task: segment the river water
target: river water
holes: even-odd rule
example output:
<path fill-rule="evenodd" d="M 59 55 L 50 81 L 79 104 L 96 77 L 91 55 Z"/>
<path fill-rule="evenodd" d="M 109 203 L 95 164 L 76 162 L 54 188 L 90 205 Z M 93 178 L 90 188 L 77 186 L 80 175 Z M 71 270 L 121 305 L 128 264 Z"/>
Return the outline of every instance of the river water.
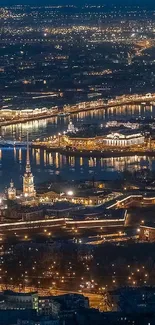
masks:
<path fill-rule="evenodd" d="M 121 177 L 122 172 L 125 170 L 133 171 L 145 168 L 155 169 L 155 158 L 141 157 L 136 156 L 132 157 L 106 158 L 97 158 L 67 157 L 58 153 L 47 153 L 46 150 L 37 150 L 31 149 L 31 161 L 32 171 L 35 177 L 35 183 L 38 184 L 42 182 L 59 178 L 72 180 L 77 179 L 92 179 L 93 177 L 96 179 L 113 179 Z M 23 124 L 8 126 L 1 129 L 1 135 L 6 139 L 25 139 L 28 130 L 30 139 L 42 138 L 62 132 L 67 130 L 68 122 L 72 119 L 73 124 L 77 127 L 85 123 L 95 123 L 100 124 L 105 121 L 116 120 L 122 120 L 127 121 L 133 118 L 155 118 L 155 107 L 143 105 L 131 105 L 115 108 L 111 108 L 107 110 L 93 111 L 75 114 L 71 116 L 63 118 L 54 118 L 30 122 Z M 11 177 L 17 187 L 21 187 L 22 183 L 22 176 L 25 170 L 26 152 L 26 148 L 18 149 L 5 148 L 0 151 L 0 190 L 3 190 L 9 184 Z"/>

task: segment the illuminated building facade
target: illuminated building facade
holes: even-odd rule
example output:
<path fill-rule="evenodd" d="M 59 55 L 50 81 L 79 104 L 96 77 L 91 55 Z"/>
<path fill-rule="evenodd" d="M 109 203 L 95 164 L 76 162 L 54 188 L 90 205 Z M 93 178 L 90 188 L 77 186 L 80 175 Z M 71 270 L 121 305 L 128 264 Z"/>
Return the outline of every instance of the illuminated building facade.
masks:
<path fill-rule="evenodd" d="M 68 127 L 67 132 L 70 133 L 75 133 L 76 131 L 76 129 L 73 123 L 72 122 L 71 120 L 68 125 Z"/>
<path fill-rule="evenodd" d="M 15 189 L 14 184 L 12 180 L 11 179 L 10 186 L 8 189 L 8 199 L 11 200 L 15 200 L 16 198 L 16 187 Z"/>
<path fill-rule="evenodd" d="M 25 173 L 23 177 L 23 195 L 27 198 L 32 198 L 36 197 L 36 193 L 34 185 L 34 177 L 31 171 L 30 160 L 29 152 L 29 148 L 28 141 L 27 142 L 27 152 L 26 165 L 26 169 Z"/>
<path fill-rule="evenodd" d="M 150 223 L 152 222 L 148 223 L 145 225 L 141 225 L 140 227 L 140 231 L 139 238 L 142 242 L 143 241 L 155 242 L 155 223 Z"/>
<path fill-rule="evenodd" d="M 126 147 L 136 146 L 144 144 L 145 140 L 145 136 L 140 132 L 133 129 L 127 128 L 120 131 L 114 132 L 112 132 L 106 135 L 100 135 L 92 137 L 74 136 L 66 135 L 62 136 L 62 141 L 64 145 L 69 146 L 73 148 L 87 150 L 102 150 L 106 147 L 115 147 L 113 146 L 121 147 L 125 148 Z M 68 128 L 68 132 L 72 132 L 73 134 L 73 131 L 71 131 L 72 127 L 71 125 L 70 127 L 70 131 Z"/>
<path fill-rule="evenodd" d="M 96 137 L 92 138 L 84 137 L 76 137 L 64 136 L 64 141 L 67 146 L 69 146 L 73 147 L 77 149 L 86 149 L 90 148 L 93 149 L 97 149 L 99 139 L 100 141 L 101 139 L 103 143 L 103 137 Z"/>
<path fill-rule="evenodd" d="M 93 191 L 89 196 L 88 194 L 74 195 L 74 193 L 70 194 L 71 190 L 67 193 L 60 196 L 60 194 L 58 194 L 55 192 L 51 191 L 43 194 L 38 195 L 40 203 L 50 203 L 50 202 L 54 203 L 59 201 L 60 202 L 64 201 L 65 202 L 67 201 L 72 203 L 75 204 L 81 204 L 85 206 L 92 206 L 105 203 L 105 201 L 106 197 L 104 193 L 97 193 L 93 194 Z M 114 198 L 115 196 L 115 195 L 111 197 Z M 117 193 L 116 196 L 118 195 Z"/>
<path fill-rule="evenodd" d="M 122 132 L 121 133 L 117 132 L 118 133 L 111 133 L 107 135 L 104 141 L 105 141 L 105 145 L 110 146 L 115 146 L 126 147 L 136 145 L 140 145 L 144 143 L 145 137 L 139 132 L 134 133 Z"/>

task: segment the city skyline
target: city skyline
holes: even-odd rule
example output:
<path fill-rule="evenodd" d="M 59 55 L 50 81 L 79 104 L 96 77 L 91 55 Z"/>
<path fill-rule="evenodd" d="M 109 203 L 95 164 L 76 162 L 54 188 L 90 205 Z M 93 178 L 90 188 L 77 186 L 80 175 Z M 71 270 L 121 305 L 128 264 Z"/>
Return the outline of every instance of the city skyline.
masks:
<path fill-rule="evenodd" d="M 76 0 L 46 1 L 7 0 L 0 3 L 0 211 L 0 325 L 81 325 L 85 324 L 108 325 L 155 325 L 155 319 L 155 86 L 155 5 L 153 1 L 137 0 L 114 0 L 112 5 L 107 0 L 98 2 L 93 0 L 88 3 Z M 21 5 L 10 5 L 17 2 Z"/>

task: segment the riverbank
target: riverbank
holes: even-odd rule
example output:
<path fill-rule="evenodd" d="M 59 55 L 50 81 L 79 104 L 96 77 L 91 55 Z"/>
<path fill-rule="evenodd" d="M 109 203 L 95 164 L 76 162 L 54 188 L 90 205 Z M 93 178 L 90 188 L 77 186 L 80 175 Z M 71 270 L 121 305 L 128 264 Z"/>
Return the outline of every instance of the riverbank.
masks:
<path fill-rule="evenodd" d="M 67 108 L 66 114 L 76 114 L 81 112 L 85 112 L 94 110 L 107 109 L 115 107 L 120 107 L 125 105 L 129 105 L 140 104 L 144 101 L 144 98 L 139 98 L 135 99 L 135 98 L 132 100 L 127 100 L 117 101 L 109 104 L 95 105 L 95 101 L 94 104 L 94 106 L 90 106 L 83 108 L 77 105 L 76 108 L 74 107 Z M 59 117 L 61 110 L 60 111 L 58 107 L 58 112 L 50 112 L 41 114 L 36 116 L 36 115 L 29 117 L 18 117 L 18 119 L 12 119 L 5 121 L 0 122 L 0 128 L 3 127 L 12 125 L 21 124 L 28 122 L 40 120 L 42 120 L 55 117 Z M 151 96 L 153 97 L 145 98 L 146 103 L 150 103 L 151 101 L 155 100 L 155 96 Z M 88 101 L 87 106 L 89 103 Z"/>
<path fill-rule="evenodd" d="M 142 151 L 133 151 L 125 150 L 127 151 L 119 150 L 108 150 L 104 151 L 94 150 L 69 150 L 65 148 L 55 147 L 51 148 L 51 147 L 42 146 L 38 145 L 32 143 L 32 148 L 39 149 L 44 149 L 48 152 L 57 152 L 63 155 L 69 156 L 82 157 L 80 156 L 87 157 L 99 157 L 108 158 L 117 157 L 136 156 L 144 156 L 155 157 L 155 151 L 146 150 Z"/>

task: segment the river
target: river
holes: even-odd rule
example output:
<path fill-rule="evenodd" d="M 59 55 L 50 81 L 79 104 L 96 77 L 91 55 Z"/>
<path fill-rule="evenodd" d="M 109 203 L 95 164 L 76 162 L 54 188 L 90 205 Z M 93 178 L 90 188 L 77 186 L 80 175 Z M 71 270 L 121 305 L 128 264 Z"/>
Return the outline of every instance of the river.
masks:
<path fill-rule="evenodd" d="M 155 169 L 155 159 L 153 158 L 133 156 L 135 157 L 103 158 L 95 158 L 69 157 L 56 153 L 48 153 L 44 150 L 37 150 L 31 149 L 31 159 L 32 171 L 35 177 L 35 183 L 37 184 L 49 180 L 54 180 L 58 177 L 64 179 L 68 179 L 71 181 L 74 179 L 92 179 L 93 177 L 96 179 L 114 179 L 120 177 L 122 172 L 126 169 L 130 171 L 138 170 L 145 168 Z M 66 130 L 70 119 L 72 119 L 73 124 L 77 127 L 85 123 L 96 123 L 100 124 L 105 121 L 116 120 L 122 120 L 127 121 L 133 118 L 155 118 L 155 108 L 150 105 L 147 106 L 143 105 L 127 105 L 120 107 L 110 108 L 106 110 L 83 112 L 68 117 L 62 118 L 58 117 L 15 125 L 3 127 L 1 130 L 2 137 L 6 139 L 25 139 L 28 130 L 30 139 L 42 138 L 62 132 Z M 26 148 L 19 149 L 5 148 L 0 151 L 0 190 L 4 190 L 5 186 L 8 186 L 11 178 L 14 180 L 16 187 L 21 187 L 22 183 L 22 176 L 25 170 L 26 152 Z"/>

